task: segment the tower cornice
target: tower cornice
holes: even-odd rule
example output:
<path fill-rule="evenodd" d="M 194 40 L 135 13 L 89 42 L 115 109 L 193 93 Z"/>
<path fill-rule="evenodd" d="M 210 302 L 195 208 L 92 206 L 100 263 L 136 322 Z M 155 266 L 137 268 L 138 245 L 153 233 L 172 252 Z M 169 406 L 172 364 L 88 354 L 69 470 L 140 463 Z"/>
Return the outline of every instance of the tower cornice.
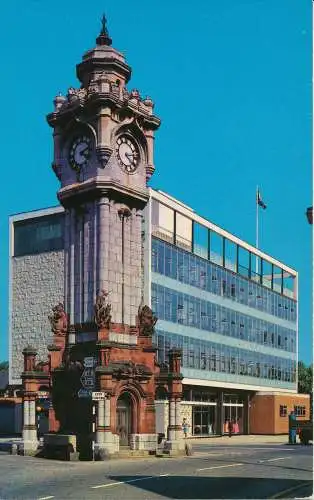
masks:
<path fill-rule="evenodd" d="M 143 208 L 146 204 L 149 198 L 149 192 L 147 188 L 143 189 L 139 188 L 129 187 L 111 179 L 106 180 L 106 179 L 93 178 L 93 179 L 61 188 L 58 192 L 58 198 L 61 204 L 66 208 L 75 205 L 106 196 L 110 198 L 112 197 L 118 200 L 126 201 L 127 199 L 131 199 L 133 203 L 137 204 L 139 208 Z"/>
<path fill-rule="evenodd" d="M 97 108 L 106 106 L 111 107 L 112 111 L 125 112 L 140 117 L 144 128 L 155 130 L 159 128 L 161 121 L 156 115 L 152 114 L 153 104 L 150 98 L 141 99 L 132 97 L 132 92 L 126 93 L 121 97 L 113 92 L 92 92 L 83 94 L 79 88 L 76 95 L 73 89 L 69 89 L 73 92 L 68 95 L 67 99 L 62 101 L 62 105 L 53 112 L 47 115 L 47 121 L 50 126 L 54 128 L 57 126 L 65 124 L 74 117 L 78 117 L 86 112 L 90 114 L 96 106 Z"/>

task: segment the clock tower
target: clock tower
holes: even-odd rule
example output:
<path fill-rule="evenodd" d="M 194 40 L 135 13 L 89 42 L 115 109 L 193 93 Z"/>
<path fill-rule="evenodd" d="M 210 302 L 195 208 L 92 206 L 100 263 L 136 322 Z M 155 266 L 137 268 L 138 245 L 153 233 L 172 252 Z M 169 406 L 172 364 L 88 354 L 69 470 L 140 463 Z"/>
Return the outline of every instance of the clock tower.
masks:
<path fill-rule="evenodd" d="M 76 68 L 76 73 L 81 85 L 77 88 L 70 88 L 66 96 L 58 95 L 54 101 L 55 110 L 47 116 L 48 124 L 53 128 L 54 148 L 53 169 L 60 182 L 58 198 L 65 209 L 65 260 L 64 307 L 71 325 L 86 325 L 83 330 L 77 327 L 77 335 L 84 334 L 88 340 L 88 326 L 94 322 L 97 298 L 101 297 L 110 303 L 110 321 L 113 329 L 126 334 L 136 325 L 138 309 L 142 301 L 142 228 L 143 210 L 148 200 L 147 182 L 154 171 L 153 146 L 155 130 L 159 127 L 160 121 L 153 113 L 153 101 L 148 97 L 143 98 L 137 89 L 129 91 L 126 86 L 131 76 L 131 69 L 122 54 L 111 46 L 112 42 L 107 29 L 105 16 L 102 18 L 102 30 L 96 40 L 96 46 L 85 53 Z"/>
<path fill-rule="evenodd" d="M 143 212 L 149 197 L 147 182 L 154 172 L 153 149 L 154 133 L 161 121 L 153 114 L 153 102 L 149 97 L 142 98 L 138 90 L 127 90 L 126 86 L 131 76 L 131 70 L 121 53 L 114 49 L 103 16 L 101 33 L 96 40 L 96 47 L 86 52 L 76 69 L 81 88 L 70 88 L 66 96 L 59 95 L 54 100 L 55 110 L 46 117 L 53 130 L 54 146 L 53 170 L 60 182 L 58 198 L 65 210 L 64 251 L 64 302 L 55 305 L 49 318 L 53 334 L 53 344 L 48 346 L 49 358 L 44 367 L 35 364 L 36 351 L 32 348 L 24 349 L 24 442 L 36 447 L 35 408 L 36 393 L 45 381 L 50 389 L 49 430 L 61 435 L 48 434 L 43 443 L 48 456 L 55 444 L 59 450 L 60 438 L 68 453 L 70 443 L 74 450 L 74 434 L 78 440 L 78 448 L 83 457 L 93 449 L 99 459 L 119 452 L 121 446 L 130 446 L 131 450 L 155 452 L 157 444 L 154 397 L 161 389 L 169 394 L 169 450 L 175 449 L 180 431 L 180 401 L 182 389 L 182 377 L 180 373 L 180 354 L 174 350 L 169 356 L 169 366 L 159 366 L 155 358 L 156 348 L 153 344 L 154 327 L 157 319 L 148 305 L 143 304 Z M 90 446 L 91 435 L 94 445 Z"/>

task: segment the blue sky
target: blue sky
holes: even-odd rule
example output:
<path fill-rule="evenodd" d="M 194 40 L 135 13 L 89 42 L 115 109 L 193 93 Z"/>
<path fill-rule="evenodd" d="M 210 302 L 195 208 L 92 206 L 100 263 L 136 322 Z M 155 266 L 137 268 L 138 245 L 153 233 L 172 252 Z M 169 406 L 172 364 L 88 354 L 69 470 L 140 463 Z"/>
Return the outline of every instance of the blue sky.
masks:
<path fill-rule="evenodd" d="M 299 271 L 299 340 L 300 358 L 308 364 L 311 360 L 312 344 L 311 229 L 306 220 L 305 211 L 312 202 L 311 122 L 312 36 L 311 0 L 209 0 L 144 2 L 140 0 L 112 2 L 93 1 L 83 5 L 76 1 L 12 0 L 3 4 L 0 21 L 1 65 L 1 156 L 2 194 L 0 198 L 0 295 L 1 299 L 0 320 L 0 359 L 7 359 L 8 273 L 8 216 L 13 213 L 56 205 L 57 181 L 50 167 L 52 159 L 52 135 L 44 117 L 53 109 L 53 98 L 60 91 L 65 94 L 70 86 L 78 87 L 74 69 L 86 50 L 93 47 L 100 28 L 100 18 L 105 9 L 114 46 L 125 54 L 134 72 L 128 88 L 138 88 L 142 95 L 150 95 L 156 103 L 155 112 L 163 120 L 155 142 L 155 174 L 150 185 L 168 192 L 191 206 L 202 215 L 252 244 L 255 240 L 255 190 L 258 183 L 268 207 L 261 215 L 260 248 Z"/>

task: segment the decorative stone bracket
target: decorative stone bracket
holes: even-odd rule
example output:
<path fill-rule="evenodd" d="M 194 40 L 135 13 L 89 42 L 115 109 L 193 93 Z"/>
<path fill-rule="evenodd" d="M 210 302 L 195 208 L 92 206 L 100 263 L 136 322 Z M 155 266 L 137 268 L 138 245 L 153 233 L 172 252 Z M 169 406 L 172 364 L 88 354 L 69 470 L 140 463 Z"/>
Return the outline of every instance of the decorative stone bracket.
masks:
<path fill-rule="evenodd" d="M 97 157 L 100 164 L 102 168 L 105 168 L 111 156 L 112 152 L 112 148 L 111 148 L 107 146 L 97 146 L 96 149 Z"/>

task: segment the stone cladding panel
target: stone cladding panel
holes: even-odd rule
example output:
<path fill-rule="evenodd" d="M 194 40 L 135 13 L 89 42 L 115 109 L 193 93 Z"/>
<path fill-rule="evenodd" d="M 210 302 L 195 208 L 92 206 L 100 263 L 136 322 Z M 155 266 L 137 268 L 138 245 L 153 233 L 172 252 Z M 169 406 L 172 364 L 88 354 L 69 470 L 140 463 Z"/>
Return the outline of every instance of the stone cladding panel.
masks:
<path fill-rule="evenodd" d="M 63 302 L 64 292 L 64 251 L 53 251 L 39 254 L 12 258 L 12 276 L 11 280 L 12 292 L 11 333 L 12 337 L 11 362 L 11 378 L 10 383 L 20 383 L 20 375 L 23 370 L 23 358 L 22 351 L 29 344 L 38 349 L 37 361 L 47 360 L 47 345 L 52 342 L 52 335 L 48 315 L 52 313 L 51 308 L 59 302 Z"/>

